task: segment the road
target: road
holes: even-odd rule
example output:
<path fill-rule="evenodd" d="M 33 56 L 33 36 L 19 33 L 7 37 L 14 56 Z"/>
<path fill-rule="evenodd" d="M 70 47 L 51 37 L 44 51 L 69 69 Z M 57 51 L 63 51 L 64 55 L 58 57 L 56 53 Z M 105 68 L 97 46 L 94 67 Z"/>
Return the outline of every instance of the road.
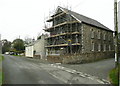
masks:
<path fill-rule="evenodd" d="M 41 64 L 37 63 L 36 65 L 36 63 L 24 58 L 15 57 L 11 56 L 5 56 L 3 63 L 4 80 L 4 83 L 7 84 L 47 84 L 45 83 L 54 84 L 61 84 L 64 82 L 60 82 L 62 81 L 56 79 L 46 71 L 42 68 Z"/>
<path fill-rule="evenodd" d="M 63 66 L 58 66 L 53 64 L 47 63 L 41 63 L 38 61 L 31 59 L 23 57 L 17 57 L 8 55 L 4 55 L 4 59 L 2 64 L 4 75 L 4 82 L 2 83 L 7 84 L 101 84 L 110 83 L 105 81 L 104 81 L 92 76 L 85 74 L 81 72 L 76 71 L 69 68 L 61 67 Z"/>
<path fill-rule="evenodd" d="M 114 58 L 109 58 L 111 59 L 103 59 L 105 60 L 95 62 L 83 64 L 70 64 L 72 65 L 68 64 L 63 64 L 61 65 L 69 68 L 74 69 L 75 69 L 75 70 L 83 72 L 94 76 L 99 77 L 99 78 L 108 80 L 109 72 L 111 70 L 115 67 L 115 63 Z"/>

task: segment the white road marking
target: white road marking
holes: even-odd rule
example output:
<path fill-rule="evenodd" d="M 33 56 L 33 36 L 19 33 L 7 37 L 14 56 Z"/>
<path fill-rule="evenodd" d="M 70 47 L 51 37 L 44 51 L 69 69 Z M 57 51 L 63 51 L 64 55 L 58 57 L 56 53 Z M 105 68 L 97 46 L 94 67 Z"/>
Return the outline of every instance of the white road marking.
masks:
<path fill-rule="evenodd" d="M 76 73 L 83 77 L 85 77 L 92 80 L 97 80 L 99 83 L 104 84 L 110 84 L 110 82 L 104 79 L 99 79 L 98 77 L 94 76 L 81 72 L 80 72 L 76 70 L 71 70 L 73 69 L 67 70 L 70 68 L 66 68 L 61 66 L 56 66 L 55 64 L 51 64 L 50 66 L 55 67 L 59 69 L 61 69 L 65 71 L 73 74 L 74 73 Z M 56 77 L 57 77 L 57 76 L 56 75 Z"/>

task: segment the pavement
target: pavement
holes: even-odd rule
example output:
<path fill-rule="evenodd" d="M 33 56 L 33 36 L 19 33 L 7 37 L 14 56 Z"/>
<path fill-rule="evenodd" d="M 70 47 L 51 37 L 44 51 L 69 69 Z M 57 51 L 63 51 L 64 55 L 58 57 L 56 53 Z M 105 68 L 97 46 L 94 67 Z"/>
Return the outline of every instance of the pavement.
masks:
<path fill-rule="evenodd" d="M 101 65 L 102 63 L 97 62 L 96 64 L 92 63 L 87 64 L 72 65 L 56 63 L 53 64 L 43 60 L 33 59 L 22 57 L 18 57 L 14 56 L 4 55 L 4 60 L 2 64 L 4 75 L 4 84 L 109 84 L 109 81 L 101 77 L 96 76 L 99 75 L 100 75 L 105 71 L 107 72 L 108 70 L 105 68 L 111 69 L 110 67 L 105 66 L 106 64 L 105 65 Z M 109 63 L 106 59 L 105 62 Z M 112 59 L 110 59 L 110 62 L 112 62 Z M 95 71 L 95 74 L 92 72 Z M 91 66 L 87 66 L 90 65 L 91 64 Z M 100 69 L 102 70 L 100 71 L 99 71 Z M 110 66 L 113 64 L 109 65 Z M 100 68 L 104 68 L 102 69 Z M 99 72 L 103 72 L 101 73 Z M 97 67 L 94 67 L 95 66 Z M 103 67 L 104 66 L 106 67 Z M 76 70 L 77 69 L 79 70 Z M 97 70 L 94 70 L 95 69 Z"/>
<path fill-rule="evenodd" d="M 108 80 L 109 71 L 115 67 L 115 63 L 113 58 L 109 58 L 111 59 L 105 59 L 101 61 L 91 63 L 81 64 L 73 64 L 75 65 L 69 64 L 62 64 L 62 66 L 74 69 L 78 71 L 79 71 L 89 74 L 93 76 L 99 77 L 99 78 Z"/>

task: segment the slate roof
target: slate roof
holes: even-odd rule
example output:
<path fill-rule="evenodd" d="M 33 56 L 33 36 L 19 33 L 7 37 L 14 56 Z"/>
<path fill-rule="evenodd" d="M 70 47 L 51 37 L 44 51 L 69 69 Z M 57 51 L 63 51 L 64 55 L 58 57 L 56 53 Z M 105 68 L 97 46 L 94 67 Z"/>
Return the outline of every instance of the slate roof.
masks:
<path fill-rule="evenodd" d="M 34 41 L 28 44 L 26 47 L 32 46 L 39 41 L 41 40 L 37 40 L 35 41 Z"/>
<path fill-rule="evenodd" d="M 113 31 L 99 22 L 91 18 L 85 16 L 72 11 L 65 8 L 63 8 L 59 6 L 57 7 L 59 8 L 65 12 L 68 13 L 73 16 L 80 21 L 84 23 L 86 23 L 94 26 L 99 27 L 106 30 L 111 31 Z"/>

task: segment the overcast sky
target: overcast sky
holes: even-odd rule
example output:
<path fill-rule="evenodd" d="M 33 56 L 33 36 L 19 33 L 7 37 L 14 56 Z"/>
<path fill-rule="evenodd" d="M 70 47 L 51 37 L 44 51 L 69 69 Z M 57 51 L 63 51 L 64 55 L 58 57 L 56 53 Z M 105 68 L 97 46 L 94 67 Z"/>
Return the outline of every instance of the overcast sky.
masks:
<path fill-rule="evenodd" d="M 94 19 L 100 22 L 112 30 L 114 30 L 114 0 L 0 0 L 0 34 L 2 35 L 2 39 L 7 39 L 10 41 L 12 41 L 20 36 L 20 38 L 24 39 L 25 37 L 36 38 L 39 33 L 41 34 L 45 31 L 41 30 L 44 29 L 44 22 L 48 16 L 52 14 L 55 10 L 56 7 L 57 9 L 57 6 L 67 7 L 73 11 L 78 12 L 76 13 L 82 14 L 89 17 Z"/>
<path fill-rule="evenodd" d="M 118 7 L 118 30 L 120 33 L 120 0 L 119 0 Z"/>

